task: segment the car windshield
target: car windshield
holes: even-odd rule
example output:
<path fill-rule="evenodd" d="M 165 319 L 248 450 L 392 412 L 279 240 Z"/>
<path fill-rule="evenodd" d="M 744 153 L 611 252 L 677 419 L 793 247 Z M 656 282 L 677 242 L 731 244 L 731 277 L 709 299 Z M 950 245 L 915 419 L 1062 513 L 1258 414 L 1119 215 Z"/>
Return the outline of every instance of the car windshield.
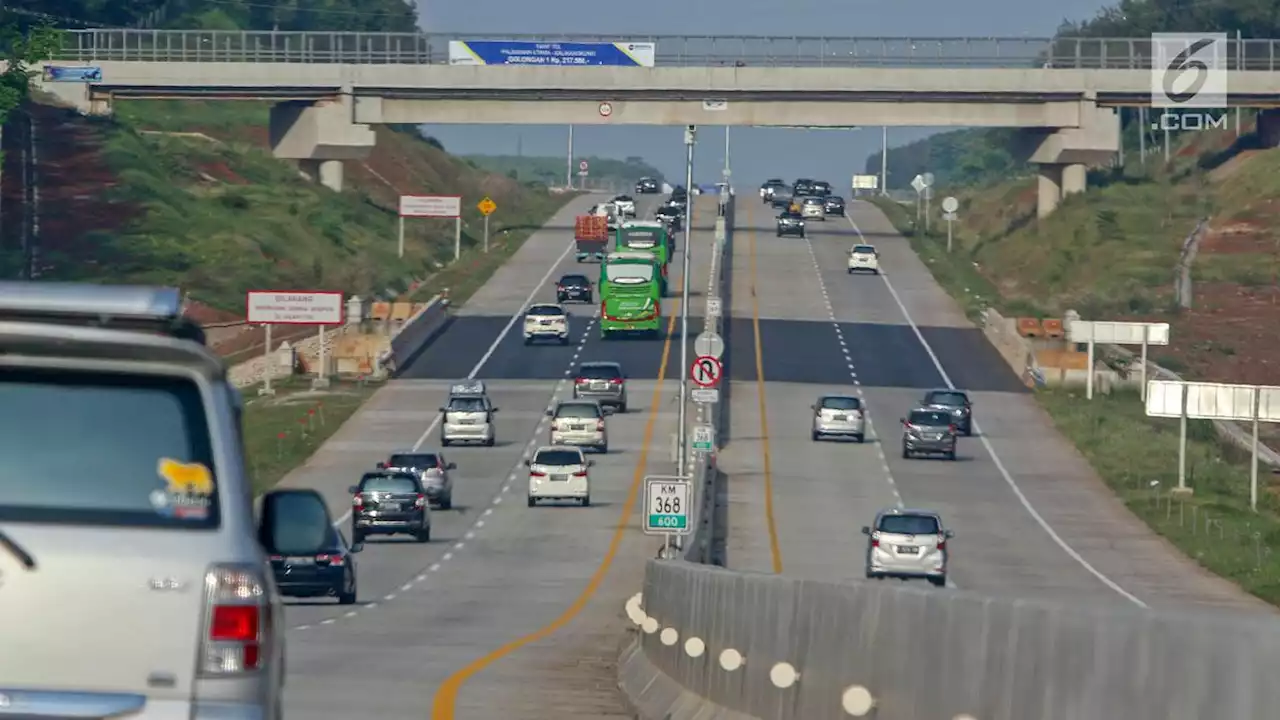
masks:
<path fill-rule="evenodd" d="M 956 406 L 962 406 L 966 404 L 966 397 L 963 393 L 948 391 L 938 391 L 927 394 L 925 399 L 926 403 L 935 405 Z"/>
<path fill-rule="evenodd" d="M 361 481 L 360 488 L 362 492 L 380 492 L 402 494 L 410 494 L 418 492 L 418 486 L 413 476 L 400 474 L 392 475 L 366 474 Z"/>
<path fill-rule="evenodd" d="M 881 532 L 908 535 L 921 535 L 940 534 L 940 525 L 936 517 L 925 515 L 916 515 L 900 514 L 883 516 L 877 529 Z"/>
<path fill-rule="evenodd" d="M 462 397 L 451 398 L 448 407 L 448 411 L 459 412 L 482 412 L 486 411 L 484 398 Z"/>
<path fill-rule="evenodd" d="M 908 419 L 909 424 L 923 426 L 946 426 L 951 424 L 951 416 L 947 413 L 935 411 L 913 411 L 910 415 Z"/>
<path fill-rule="evenodd" d="M 640 284 L 651 282 L 654 277 L 654 267 L 650 264 L 627 263 L 623 264 L 607 264 L 605 270 L 607 280 L 621 284 Z"/>
<path fill-rule="evenodd" d="M 619 196 L 613 199 L 615 203 L 628 203 L 633 202 L 633 198 L 623 195 L 625 196 Z"/>
<path fill-rule="evenodd" d="M 577 451 L 569 450 L 541 450 L 535 456 L 532 463 L 538 465 L 557 466 L 578 465 L 582 464 L 582 457 Z"/>
<path fill-rule="evenodd" d="M 556 411 L 556 418 L 599 418 L 601 414 L 599 406 L 589 403 L 566 403 L 560 405 Z"/>
<path fill-rule="evenodd" d="M 562 316 L 566 313 L 563 309 L 556 306 L 544 305 L 533 306 L 528 310 L 528 315 L 535 316 Z"/>
<path fill-rule="evenodd" d="M 567 275 L 561 278 L 560 285 L 567 286 L 580 287 L 589 285 L 590 281 L 585 276 L 579 275 Z"/>
<path fill-rule="evenodd" d="M 874 247 L 869 245 L 858 245 L 853 247 L 852 252 L 855 254 L 875 254 L 876 251 Z"/>
<path fill-rule="evenodd" d="M 813 197 L 805 198 L 804 203 L 807 205 L 818 205 L 822 203 L 821 198 Z"/>
<path fill-rule="evenodd" d="M 844 202 L 843 197 L 831 195 L 826 198 L 826 202 L 833 204 L 840 204 Z"/>
<path fill-rule="evenodd" d="M 430 453 L 416 453 L 412 454 L 393 454 L 387 462 L 388 467 L 401 468 L 406 468 L 425 469 L 438 467 L 440 464 L 438 457 L 434 454 Z"/>
<path fill-rule="evenodd" d="M 857 410 L 861 409 L 861 403 L 859 399 L 854 397 L 832 396 L 832 397 L 823 397 L 820 407 L 824 409 L 839 410 Z"/>
<path fill-rule="evenodd" d="M 622 377 L 622 373 L 618 367 L 611 365 L 583 365 L 578 374 L 579 377 L 590 379 L 617 379 Z"/>
<path fill-rule="evenodd" d="M 219 488 L 210 430 L 200 387 L 187 378 L 53 370 L 22 370 L 8 367 L 0 376 L 0 411 L 6 419 L 0 437 L 0 521 L 186 529 L 207 529 L 219 527 Z"/>

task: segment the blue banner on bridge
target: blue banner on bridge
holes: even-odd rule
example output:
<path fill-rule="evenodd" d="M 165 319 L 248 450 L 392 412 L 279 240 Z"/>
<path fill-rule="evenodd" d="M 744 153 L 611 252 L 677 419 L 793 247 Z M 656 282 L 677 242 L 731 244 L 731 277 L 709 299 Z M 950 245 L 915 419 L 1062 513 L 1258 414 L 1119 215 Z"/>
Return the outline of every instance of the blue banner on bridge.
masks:
<path fill-rule="evenodd" d="M 46 66 L 43 70 L 43 80 L 47 82 L 69 82 L 92 83 L 102 82 L 102 72 L 100 67 L 78 66 Z"/>
<path fill-rule="evenodd" d="M 654 67 L 655 43 L 570 43 L 485 40 L 449 42 L 449 61 L 451 65 L 524 65 L 547 66 L 613 66 Z"/>

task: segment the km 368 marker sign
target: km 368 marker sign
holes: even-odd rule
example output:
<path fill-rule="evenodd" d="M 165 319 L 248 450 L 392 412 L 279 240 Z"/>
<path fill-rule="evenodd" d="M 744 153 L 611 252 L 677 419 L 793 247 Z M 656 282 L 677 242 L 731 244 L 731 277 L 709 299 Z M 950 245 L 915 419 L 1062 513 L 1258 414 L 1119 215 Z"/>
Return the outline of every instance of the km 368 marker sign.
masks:
<path fill-rule="evenodd" d="M 696 358 L 690 369 L 690 379 L 696 384 L 702 387 L 714 387 L 719 383 L 723 370 L 720 361 L 713 356 L 705 355 Z"/>

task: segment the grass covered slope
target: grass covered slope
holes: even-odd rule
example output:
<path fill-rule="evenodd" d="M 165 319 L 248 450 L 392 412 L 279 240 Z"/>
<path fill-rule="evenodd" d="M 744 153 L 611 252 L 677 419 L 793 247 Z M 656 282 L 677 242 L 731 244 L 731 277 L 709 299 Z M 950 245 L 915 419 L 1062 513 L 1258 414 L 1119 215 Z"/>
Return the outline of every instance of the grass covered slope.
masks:
<path fill-rule="evenodd" d="M 1093 172 L 1089 192 L 1067 199 L 1054 214 L 1042 221 L 1035 218 L 1036 181 L 1024 179 L 989 186 L 940 188 L 939 197 L 952 194 L 961 200 L 953 253 L 946 253 L 945 223 L 936 217 L 930 234 L 915 229 L 914 208 L 877 200 L 942 285 L 975 319 L 984 307 L 995 307 L 1007 315 L 1057 316 L 1072 308 L 1091 320 L 1146 320 L 1170 322 L 1172 345 L 1152 350 L 1152 359 L 1191 380 L 1280 385 L 1280 225 L 1280 150 L 1257 150 L 1256 139 L 1209 131 L 1185 139 L 1167 165 L 1161 155 L 1148 155 L 1145 167 L 1130 153 L 1124 171 Z M 1207 421 L 1188 422 L 1187 477 L 1195 495 L 1177 499 L 1167 491 L 1177 485 L 1178 421 L 1146 417 L 1138 394 L 1126 391 L 1085 401 L 1082 390 L 1038 390 L 1035 397 L 1128 509 L 1202 565 L 1273 604 L 1280 605 L 1280 477 L 1261 468 L 1258 513 L 1249 508 L 1249 455 L 1223 446 Z M 1173 279 L 1184 240 L 1204 217 L 1209 222 L 1193 267 L 1193 308 L 1179 311 L 1173 307 Z M 1276 439 L 1263 424 L 1263 439 L 1276 447 Z"/>
<path fill-rule="evenodd" d="M 241 311 L 246 290 L 254 288 L 334 289 L 362 295 L 400 291 L 446 267 L 453 259 L 453 221 L 416 220 L 406 223 L 406 257 L 397 258 L 397 197 L 402 194 L 461 194 L 464 208 L 463 247 L 470 250 L 482 242 L 482 219 L 474 204 L 487 195 L 500 206 L 489 222 L 495 234 L 509 227 L 493 256 L 497 262 L 566 200 L 537 185 L 487 173 L 447 154 L 416 135 L 378 127 L 378 145 L 366 160 L 346 162 L 344 191 L 337 194 L 303 177 L 294 163 L 274 159 L 267 146 L 269 106 L 251 102 L 120 101 L 111 120 L 83 118 L 67 110 L 45 105 L 32 106 L 45 148 L 41 215 L 54 220 L 41 232 L 41 279 L 148 283 L 180 286 L 205 303 L 224 310 Z M 467 274 L 485 270 L 470 262 Z"/>

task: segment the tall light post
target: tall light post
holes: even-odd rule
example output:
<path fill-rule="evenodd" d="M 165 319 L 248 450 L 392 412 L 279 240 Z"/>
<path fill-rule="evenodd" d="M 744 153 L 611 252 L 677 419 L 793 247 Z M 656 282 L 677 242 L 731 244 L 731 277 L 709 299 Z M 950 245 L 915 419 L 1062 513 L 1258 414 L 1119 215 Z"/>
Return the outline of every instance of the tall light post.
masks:
<path fill-rule="evenodd" d="M 687 470 L 688 440 L 687 416 L 686 409 L 688 400 L 689 364 L 687 358 L 689 338 L 690 259 L 692 252 L 691 238 L 694 215 L 693 175 L 694 149 L 696 128 L 693 124 L 686 127 L 684 138 L 687 153 L 686 164 L 686 189 L 688 193 L 688 205 L 686 221 L 684 225 L 684 244 L 682 268 L 681 293 L 680 369 L 681 375 L 679 396 L 677 452 L 677 476 L 684 476 Z"/>
<path fill-rule="evenodd" d="M 882 149 L 880 181 L 880 195 L 887 195 L 887 166 L 888 144 L 888 125 L 882 127 Z"/>

